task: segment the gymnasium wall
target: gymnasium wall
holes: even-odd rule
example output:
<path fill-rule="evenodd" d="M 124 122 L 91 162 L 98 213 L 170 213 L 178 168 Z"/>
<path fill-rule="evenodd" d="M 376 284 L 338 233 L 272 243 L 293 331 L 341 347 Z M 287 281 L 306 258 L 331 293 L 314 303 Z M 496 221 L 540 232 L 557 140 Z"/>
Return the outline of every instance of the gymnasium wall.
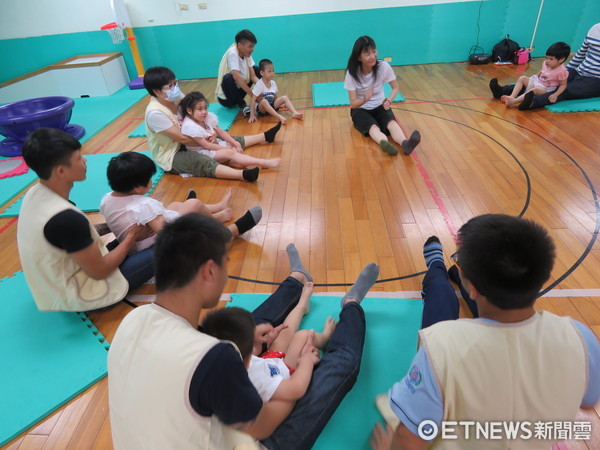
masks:
<path fill-rule="evenodd" d="M 476 44 L 479 27 L 479 44 L 487 53 L 507 33 L 522 46 L 529 46 L 541 0 L 499 0 L 438 2 L 371 0 L 372 9 L 359 9 L 365 0 L 284 2 L 280 0 L 256 0 L 252 2 L 237 0 L 206 1 L 208 10 L 197 10 L 197 3 L 189 3 L 189 11 L 180 11 L 176 4 L 188 1 L 142 0 L 126 0 L 145 67 L 165 65 L 173 69 L 179 78 L 195 78 L 214 77 L 222 54 L 231 43 L 236 32 L 243 28 L 250 28 L 259 40 L 254 56 L 255 61 L 267 56 L 274 61 L 278 72 L 337 69 L 344 68 L 354 40 L 362 34 L 369 34 L 377 43 L 380 57 L 390 56 L 394 65 L 465 61 L 472 45 Z M 136 75 L 128 44 L 113 45 L 106 31 L 96 31 L 100 25 L 114 21 L 108 0 L 88 0 L 81 2 L 62 0 L 22 0 L 18 2 L 2 2 L 0 8 L 0 83 L 75 55 L 119 51 L 124 54 L 130 76 Z M 590 27 L 600 19 L 600 2 L 596 0 L 570 0 L 545 0 L 535 42 L 535 55 L 542 55 L 551 43 L 561 40 L 569 43 L 576 51 Z"/>

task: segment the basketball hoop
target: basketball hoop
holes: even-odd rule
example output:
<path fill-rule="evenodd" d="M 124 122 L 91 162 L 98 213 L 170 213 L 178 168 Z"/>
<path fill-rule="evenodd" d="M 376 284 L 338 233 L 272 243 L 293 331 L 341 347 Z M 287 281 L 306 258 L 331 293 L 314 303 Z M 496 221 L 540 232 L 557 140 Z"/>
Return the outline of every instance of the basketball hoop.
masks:
<path fill-rule="evenodd" d="M 101 31 L 102 30 L 108 31 L 111 37 L 114 44 L 120 44 L 125 38 L 123 30 L 116 22 L 112 22 L 101 27 Z"/>

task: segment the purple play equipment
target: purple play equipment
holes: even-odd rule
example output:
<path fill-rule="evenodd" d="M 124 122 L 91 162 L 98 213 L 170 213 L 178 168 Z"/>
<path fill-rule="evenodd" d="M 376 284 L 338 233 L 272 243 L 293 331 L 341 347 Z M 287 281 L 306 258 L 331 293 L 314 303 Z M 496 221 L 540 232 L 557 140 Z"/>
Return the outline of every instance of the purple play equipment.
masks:
<path fill-rule="evenodd" d="M 36 129 L 43 127 L 56 128 L 63 130 L 79 140 L 86 132 L 82 126 L 69 123 L 74 105 L 73 99 L 68 97 L 54 96 L 30 99 L 11 103 L 0 106 L 0 133 L 6 137 L 0 144 L 0 155 L 9 157 L 20 156 L 22 144 L 30 133 Z"/>

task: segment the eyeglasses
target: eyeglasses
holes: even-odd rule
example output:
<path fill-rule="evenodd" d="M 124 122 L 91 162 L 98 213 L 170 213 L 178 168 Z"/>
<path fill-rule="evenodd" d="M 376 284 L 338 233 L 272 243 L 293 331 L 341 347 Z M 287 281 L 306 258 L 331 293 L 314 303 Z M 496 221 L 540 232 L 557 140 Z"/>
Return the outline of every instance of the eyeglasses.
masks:
<path fill-rule="evenodd" d="M 178 80 L 175 80 L 173 81 L 167 85 L 163 86 L 163 90 L 165 89 L 170 90 L 168 89 L 172 89 L 177 86 L 178 86 Z"/>
<path fill-rule="evenodd" d="M 461 269 L 458 260 L 458 252 L 456 252 L 451 255 L 451 258 L 454 262 L 458 269 Z"/>

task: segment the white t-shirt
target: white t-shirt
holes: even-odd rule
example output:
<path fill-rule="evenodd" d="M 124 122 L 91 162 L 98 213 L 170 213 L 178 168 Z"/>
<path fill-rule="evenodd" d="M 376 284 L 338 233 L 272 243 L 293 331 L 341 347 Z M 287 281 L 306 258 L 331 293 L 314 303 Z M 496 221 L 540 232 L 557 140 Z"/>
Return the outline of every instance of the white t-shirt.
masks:
<path fill-rule="evenodd" d="M 162 112 L 157 110 L 152 110 L 147 113 L 146 118 L 147 125 L 152 132 L 158 133 L 162 132 L 172 127 L 173 125 L 172 121 Z M 181 119 L 178 108 L 176 116 L 181 124 Z M 184 97 L 183 93 L 177 103 Z"/>
<path fill-rule="evenodd" d="M 150 197 L 142 195 L 115 196 L 111 193 L 108 193 L 103 196 L 100 206 L 100 212 L 104 217 L 109 228 L 115 235 L 118 241 L 122 241 L 125 237 L 129 228 L 136 224 L 144 225 L 161 215 L 164 217 L 167 222 L 171 222 L 180 217 L 179 213 L 175 211 L 166 209 L 162 203 Z M 153 245 L 156 239 L 155 235 L 136 243 L 134 250 L 138 252 Z"/>
<path fill-rule="evenodd" d="M 187 116 L 183 119 L 181 133 L 192 138 L 197 137 L 208 139 L 212 138 L 216 133 L 215 129 L 218 125 L 218 118 L 214 113 L 208 112 L 208 113 L 205 123 L 207 129 L 195 122 L 191 117 Z M 198 144 L 197 146 L 186 146 L 187 150 L 199 152 L 213 158 L 216 151 L 203 148 L 203 147 Z M 227 145 L 223 140 L 217 138 L 217 143 L 221 145 Z"/>
<path fill-rule="evenodd" d="M 371 99 L 359 107 L 363 109 L 371 110 L 376 108 L 381 105 L 385 98 L 383 88 L 383 84 L 392 82 L 397 78 L 391 66 L 386 61 L 378 61 L 378 70 L 377 79 L 373 81 L 373 72 L 366 75 L 359 69 L 358 73 L 359 79 L 358 83 L 347 71 L 345 77 L 344 88 L 350 91 L 356 91 L 357 98 L 362 99 L 366 90 L 372 86 L 373 90 Z"/>
<path fill-rule="evenodd" d="M 248 371 L 249 378 L 259 394 L 264 403 L 269 401 L 283 380 L 290 378 L 290 373 L 282 358 L 273 358 L 265 359 L 252 355 Z"/>
<path fill-rule="evenodd" d="M 272 104 L 274 100 L 278 91 L 277 85 L 273 79 L 270 83 L 270 87 L 268 89 L 262 79 L 259 79 L 257 83 L 254 86 L 252 90 L 253 95 L 267 99 Z"/>
<path fill-rule="evenodd" d="M 244 79 L 246 79 L 248 73 L 247 71 L 248 63 L 251 67 L 255 65 L 254 59 L 250 55 L 245 61 L 245 58 L 241 58 L 236 45 L 227 51 L 227 58 L 228 66 L 230 71 L 234 70 L 238 70 Z M 236 85 L 239 86 L 236 81 Z"/>

